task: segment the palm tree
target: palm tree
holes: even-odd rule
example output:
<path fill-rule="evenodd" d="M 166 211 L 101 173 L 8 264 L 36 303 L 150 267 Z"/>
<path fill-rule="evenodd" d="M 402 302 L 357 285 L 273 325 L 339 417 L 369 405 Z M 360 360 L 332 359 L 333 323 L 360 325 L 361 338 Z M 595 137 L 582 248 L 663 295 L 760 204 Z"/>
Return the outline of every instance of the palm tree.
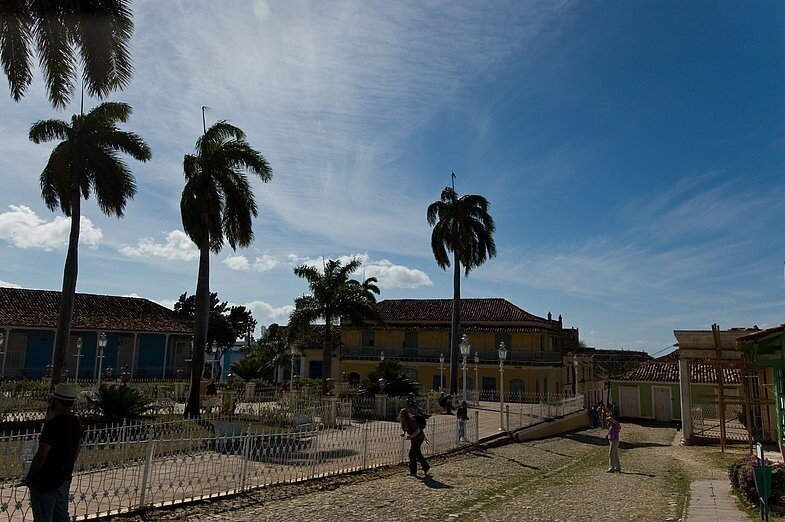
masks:
<path fill-rule="evenodd" d="M 344 266 L 339 260 L 328 260 L 322 273 L 314 266 L 305 265 L 294 268 L 294 274 L 307 280 L 312 294 L 300 297 L 295 300 L 295 308 L 289 320 L 289 342 L 292 342 L 307 329 L 312 322 L 321 319 L 325 320 L 325 331 L 322 360 L 323 390 L 327 391 L 327 378 L 332 377 L 333 326 L 343 318 L 347 318 L 355 324 L 362 324 L 367 320 L 379 320 L 379 315 L 375 295 L 380 294 L 376 283 L 376 278 L 368 278 L 362 283 L 353 279 L 349 279 L 349 275 L 358 270 L 362 262 L 355 257 Z"/>
<path fill-rule="evenodd" d="M 481 265 L 489 258 L 495 257 L 496 251 L 493 235 L 495 228 L 493 219 L 488 212 L 489 204 L 484 197 L 477 195 L 465 195 L 459 198 L 453 187 L 445 187 L 441 194 L 441 198 L 427 207 L 427 221 L 433 228 L 431 239 L 432 250 L 438 266 L 446 270 L 451 264 L 448 252 L 452 252 L 453 262 L 453 280 L 454 286 L 451 327 L 450 372 L 450 393 L 455 394 L 457 390 L 458 362 L 458 347 L 460 335 L 460 274 L 462 265 L 467 276 L 472 269 Z"/>
<path fill-rule="evenodd" d="M 226 240 L 233 249 L 249 246 L 253 242 L 252 219 L 259 213 L 246 171 L 256 174 L 264 183 L 272 179 L 272 170 L 265 158 L 248 144 L 242 130 L 223 121 L 214 124 L 196 142 L 195 154 L 186 154 L 183 163 L 185 182 L 180 205 L 184 231 L 199 248 L 200 254 L 195 301 L 194 328 L 194 348 L 192 358 L 191 389 L 185 411 L 186 417 L 198 417 L 200 408 L 199 399 L 199 386 L 203 371 L 210 306 L 209 278 L 210 274 L 210 252 L 220 253 Z"/>
<path fill-rule="evenodd" d="M 46 84 L 49 100 L 55 108 L 64 108 L 71 99 L 75 88 L 77 62 L 82 66 L 82 81 L 90 96 L 103 98 L 113 90 L 124 88 L 131 80 L 132 66 L 128 47 L 133 31 L 132 16 L 128 0 L 8 0 L 0 2 L 0 61 L 8 80 L 12 98 L 19 102 L 32 80 L 33 46 L 36 51 Z"/>
<path fill-rule="evenodd" d="M 54 149 L 40 177 L 43 198 L 48 208 L 53 211 L 59 207 L 65 216 L 71 218 L 69 241 L 64 271 L 60 309 L 55 339 L 52 385 L 58 383 L 70 335 L 70 328 L 75 296 L 78 270 L 78 249 L 81 213 L 81 198 L 88 199 L 93 192 L 98 206 L 104 214 L 122 217 L 126 202 L 136 194 L 136 180 L 118 153 L 124 153 L 142 162 L 151 159 L 151 151 L 145 142 L 136 134 L 119 130 L 117 126 L 118 122 L 127 122 L 132 110 L 128 104 L 113 102 L 106 102 L 96 107 L 86 114 L 73 115 L 70 124 L 60 120 L 46 120 L 35 123 L 30 129 L 29 137 L 35 144 L 56 139 L 62 140 Z"/>

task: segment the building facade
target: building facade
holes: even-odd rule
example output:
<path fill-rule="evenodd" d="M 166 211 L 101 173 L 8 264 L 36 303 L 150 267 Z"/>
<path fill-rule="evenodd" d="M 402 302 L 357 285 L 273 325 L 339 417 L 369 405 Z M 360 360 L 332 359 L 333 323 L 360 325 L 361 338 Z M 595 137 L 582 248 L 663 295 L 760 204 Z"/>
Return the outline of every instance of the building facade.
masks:
<path fill-rule="evenodd" d="M 117 374 L 123 370 L 136 378 L 170 378 L 190 371 L 192 323 L 165 307 L 143 298 L 97 295 L 76 293 L 69 343 L 65 357 L 67 378 L 94 379 L 99 371 Z M 0 288 L 0 331 L 3 341 L 0 351 L 0 378 L 39 378 L 46 374 L 53 359 L 55 334 L 60 306 L 61 292 L 10 288 Z M 99 347 L 99 335 L 105 333 L 107 343 L 102 353 Z"/>
<path fill-rule="evenodd" d="M 468 338 L 470 353 L 466 361 L 466 392 L 492 393 L 499 390 L 503 381 L 504 393 L 514 399 L 529 394 L 564 393 L 565 378 L 563 354 L 579 341 L 577 329 L 563 329 L 562 318 L 540 317 L 526 312 L 503 298 L 461 299 L 461 330 Z M 449 389 L 452 299 L 395 299 L 379 301 L 382 322 L 357 326 L 343 321 L 340 331 L 341 344 L 338 348 L 338 364 L 334 364 L 334 379 L 359 384 L 376 367 L 382 356 L 399 361 L 405 373 L 420 384 L 422 390 Z M 498 351 L 501 342 L 507 349 L 507 357 L 501 374 Z M 457 390 L 463 389 L 463 361 L 459 361 Z"/>

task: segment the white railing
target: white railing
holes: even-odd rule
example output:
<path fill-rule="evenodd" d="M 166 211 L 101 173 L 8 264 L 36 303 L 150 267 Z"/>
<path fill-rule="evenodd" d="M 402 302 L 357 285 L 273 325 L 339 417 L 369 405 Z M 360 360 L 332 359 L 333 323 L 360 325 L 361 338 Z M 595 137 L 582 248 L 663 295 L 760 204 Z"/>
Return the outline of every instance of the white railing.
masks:
<path fill-rule="evenodd" d="M 265 397 L 265 401 L 232 403 L 233 415 L 219 415 L 220 405 L 198 420 L 175 417 L 154 422 L 132 421 L 86 430 L 71 489 L 70 513 L 78 520 L 227 495 L 272 484 L 304 480 L 404 462 L 408 459 L 408 444 L 400 435 L 400 425 L 393 420 L 406 399 L 388 397 L 382 416 L 374 397 L 336 399 L 334 416 L 325 410 L 325 403 L 296 393 Z M 32 520 L 27 488 L 19 483 L 36 450 L 39 430 L 31 429 L 0 434 L 0 520 Z M 582 410 L 583 396 L 565 399 L 555 395 L 530 397 L 530 401 L 508 403 L 500 416 L 509 431 Z M 426 428 L 427 443 L 422 448 L 426 455 L 440 454 L 459 447 L 457 418 L 433 414 Z M 479 412 L 475 409 L 465 427 L 466 442 L 477 442 L 480 437 Z M 480 409 L 499 411 L 499 403 L 480 402 Z M 418 401 L 425 410 L 436 397 L 422 397 Z M 329 418 L 330 428 L 322 427 Z M 241 401 L 241 393 L 232 398 Z"/>
<path fill-rule="evenodd" d="M 408 461 L 408 442 L 400 436 L 401 431 L 398 422 L 370 421 L 345 425 L 340 429 L 319 429 L 318 424 L 272 429 L 246 417 L 233 417 L 193 420 L 179 420 L 145 425 L 125 423 L 86 431 L 71 488 L 70 513 L 78 520 L 232 494 L 272 484 L 305 480 Z M 17 521 L 32 520 L 27 489 L 19 481 L 36 450 L 38 433 L 33 430 L 0 436 L 0 518 Z M 450 451 L 458 446 L 457 422 L 454 418 L 432 417 L 426 428 L 427 443 L 422 447 L 426 456 Z M 476 442 L 478 431 L 476 414 L 466 425 L 466 441 Z"/>

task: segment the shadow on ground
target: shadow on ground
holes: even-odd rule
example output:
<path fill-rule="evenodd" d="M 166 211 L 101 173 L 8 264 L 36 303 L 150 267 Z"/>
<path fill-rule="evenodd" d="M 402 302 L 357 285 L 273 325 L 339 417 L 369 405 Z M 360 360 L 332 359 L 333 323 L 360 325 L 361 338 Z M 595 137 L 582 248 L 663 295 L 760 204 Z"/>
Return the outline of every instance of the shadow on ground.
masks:
<path fill-rule="evenodd" d="M 573 440 L 580 443 L 601 446 L 608 446 L 608 441 L 603 437 L 581 433 L 570 433 L 563 436 L 565 438 Z M 620 449 L 627 449 L 651 447 L 666 447 L 671 445 L 669 443 L 643 442 L 630 442 L 621 440 L 619 446 Z"/>
<path fill-rule="evenodd" d="M 437 480 L 431 476 L 425 476 L 420 480 L 428 487 L 434 489 L 453 489 L 453 486 Z"/>

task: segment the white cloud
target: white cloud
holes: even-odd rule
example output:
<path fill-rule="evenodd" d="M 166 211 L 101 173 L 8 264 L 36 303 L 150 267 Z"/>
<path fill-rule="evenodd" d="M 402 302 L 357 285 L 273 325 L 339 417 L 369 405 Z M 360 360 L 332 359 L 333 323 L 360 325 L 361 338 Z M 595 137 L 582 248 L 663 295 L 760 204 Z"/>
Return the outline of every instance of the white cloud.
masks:
<path fill-rule="evenodd" d="M 166 299 L 165 299 L 153 301 L 163 306 L 172 310 L 174 309 L 174 306 L 177 301 L 178 300 Z"/>
<path fill-rule="evenodd" d="M 161 305 L 172 310 L 174 309 L 174 305 L 178 300 L 167 299 L 157 300 L 148 298 L 137 294 L 132 292 L 128 294 L 124 294 L 123 297 L 139 298 L 147 299 L 151 301 Z"/>
<path fill-rule="evenodd" d="M 71 223 L 71 219 L 61 216 L 57 216 L 50 222 L 45 222 L 29 207 L 22 205 L 9 205 L 10 212 L 0 213 L 0 237 L 18 248 L 41 248 L 48 251 L 67 246 Z M 84 245 L 91 249 L 96 249 L 102 240 L 102 230 L 94 226 L 92 222 L 86 216 L 81 216 L 80 223 L 80 245 Z"/>
<path fill-rule="evenodd" d="M 272 323 L 276 323 L 280 325 L 284 325 L 288 323 L 289 317 L 294 309 L 294 305 L 285 305 L 281 307 L 275 307 L 263 301 L 253 301 L 242 305 L 250 310 L 254 318 L 257 322 L 259 326 L 267 326 Z"/>
<path fill-rule="evenodd" d="M 17 284 L 4 281 L 0 280 L 0 287 L 11 288 L 22 288 L 22 286 Z"/>
<path fill-rule="evenodd" d="M 399 265 L 394 265 L 387 259 L 376 262 L 369 263 L 365 268 L 365 273 L 366 277 L 376 277 L 381 288 L 416 288 L 424 286 L 433 286 L 433 283 L 426 273 L 418 269 Z"/>
<path fill-rule="evenodd" d="M 242 255 L 238 255 L 234 256 L 229 256 L 225 258 L 222 262 L 224 264 L 231 270 L 237 270 L 246 271 L 250 268 L 250 263 L 246 257 Z"/>
<path fill-rule="evenodd" d="M 410 289 L 434 285 L 426 273 L 421 270 L 401 265 L 397 265 L 386 259 L 378 260 L 371 259 L 367 252 L 352 255 L 342 255 L 335 258 L 344 265 L 354 259 L 359 259 L 362 263 L 359 273 L 352 274 L 357 278 L 366 279 L 370 277 L 376 277 L 380 288 L 386 289 L 401 288 Z M 324 257 L 312 258 L 305 258 L 290 254 L 289 258 L 290 262 L 298 261 L 296 264 L 311 266 L 321 271 L 326 261 Z"/>
<path fill-rule="evenodd" d="M 247 271 L 252 268 L 259 272 L 264 272 L 269 271 L 276 267 L 279 263 L 277 259 L 273 256 L 268 254 L 264 254 L 254 260 L 253 265 L 249 262 L 248 258 L 243 255 L 229 256 L 222 261 L 230 270 Z"/>
<path fill-rule="evenodd" d="M 265 254 L 260 257 L 257 257 L 253 264 L 254 269 L 258 271 L 263 272 L 271 270 L 278 265 L 278 261 L 272 256 L 268 254 Z"/>
<path fill-rule="evenodd" d="M 120 248 L 121 253 L 130 257 L 156 257 L 168 260 L 173 260 L 190 261 L 198 258 L 199 252 L 196 246 L 184 232 L 180 230 L 173 230 L 167 234 L 165 243 L 156 243 L 153 238 L 147 237 L 140 239 L 136 247 L 132 247 L 128 246 Z"/>

